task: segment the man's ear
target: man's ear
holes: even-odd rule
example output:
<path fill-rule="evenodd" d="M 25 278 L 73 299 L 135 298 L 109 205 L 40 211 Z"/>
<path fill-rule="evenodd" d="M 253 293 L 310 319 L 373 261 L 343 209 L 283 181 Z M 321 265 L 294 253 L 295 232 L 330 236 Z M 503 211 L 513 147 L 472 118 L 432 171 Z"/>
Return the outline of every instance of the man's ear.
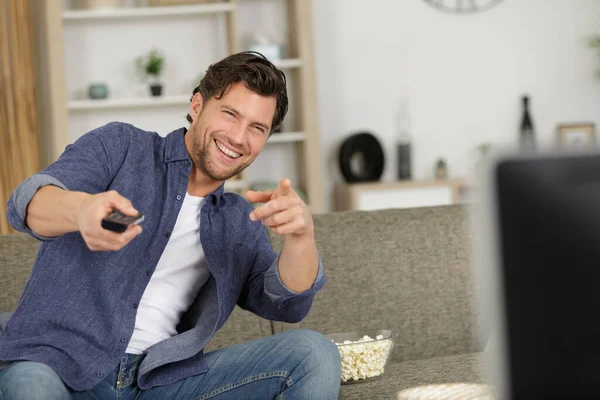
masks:
<path fill-rule="evenodd" d="M 192 119 L 192 120 L 196 120 L 202 109 L 203 105 L 203 98 L 201 94 L 202 93 L 196 93 L 193 97 L 191 101 L 190 107 L 189 114 Z"/>

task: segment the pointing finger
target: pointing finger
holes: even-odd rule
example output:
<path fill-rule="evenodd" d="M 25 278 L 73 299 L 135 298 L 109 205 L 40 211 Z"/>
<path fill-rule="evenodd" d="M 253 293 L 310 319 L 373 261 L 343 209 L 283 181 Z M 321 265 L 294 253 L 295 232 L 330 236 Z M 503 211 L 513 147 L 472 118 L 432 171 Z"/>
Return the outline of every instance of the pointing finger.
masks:
<path fill-rule="evenodd" d="M 286 178 L 285 178 L 280 181 L 275 191 L 280 196 L 289 194 L 291 191 L 291 183 L 290 179 Z"/>
<path fill-rule="evenodd" d="M 248 190 L 245 197 L 249 201 L 253 203 L 263 203 L 269 201 L 274 192 L 273 190 L 263 191 L 256 191 Z"/>

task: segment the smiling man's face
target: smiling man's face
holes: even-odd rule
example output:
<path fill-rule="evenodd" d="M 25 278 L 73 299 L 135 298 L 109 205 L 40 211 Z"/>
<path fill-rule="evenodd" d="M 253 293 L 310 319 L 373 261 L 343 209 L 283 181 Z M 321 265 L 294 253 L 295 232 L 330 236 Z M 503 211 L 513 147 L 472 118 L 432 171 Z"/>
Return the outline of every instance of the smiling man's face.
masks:
<path fill-rule="evenodd" d="M 193 120 L 186 136 L 186 144 L 192 160 L 197 168 L 209 178 L 215 181 L 224 181 L 238 174 L 252 163 L 261 152 L 269 136 L 276 107 L 276 98 L 263 96 L 250 90 L 241 81 L 233 84 L 222 98 L 218 99 L 213 97 L 203 103 L 200 93 L 196 94 L 192 100 L 190 111 Z"/>

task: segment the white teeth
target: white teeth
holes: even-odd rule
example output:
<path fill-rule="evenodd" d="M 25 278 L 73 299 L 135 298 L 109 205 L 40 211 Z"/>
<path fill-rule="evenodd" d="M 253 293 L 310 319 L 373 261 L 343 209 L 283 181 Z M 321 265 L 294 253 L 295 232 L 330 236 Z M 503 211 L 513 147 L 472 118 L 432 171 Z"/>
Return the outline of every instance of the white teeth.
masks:
<path fill-rule="evenodd" d="M 215 140 L 215 142 L 218 148 L 224 153 L 229 156 L 233 158 L 237 158 L 241 156 L 241 154 L 236 153 L 228 149 L 224 146 L 220 144 L 218 140 Z"/>

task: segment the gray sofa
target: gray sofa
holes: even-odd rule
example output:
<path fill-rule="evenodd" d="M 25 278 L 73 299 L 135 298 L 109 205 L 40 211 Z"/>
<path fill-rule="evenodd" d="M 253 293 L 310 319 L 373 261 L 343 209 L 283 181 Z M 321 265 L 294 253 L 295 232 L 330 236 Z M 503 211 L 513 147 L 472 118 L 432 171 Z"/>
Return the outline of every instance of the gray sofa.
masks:
<path fill-rule="evenodd" d="M 470 253 L 470 227 L 467 210 L 460 206 L 439 207 L 362 212 L 350 211 L 325 214 L 315 216 L 317 243 L 329 281 L 318 295 L 309 314 L 302 322 L 295 324 L 268 321 L 237 308 L 231 318 L 208 345 L 207 351 L 291 329 L 308 328 L 324 333 L 380 329 L 390 329 L 399 333 L 391 360 L 383 376 L 369 382 L 342 385 L 339 399 L 393 399 L 400 389 L 432 383 L 466 382 L 483 383 L 481 345 L 478 341 L 472 275 L 469 263 Z M 38 243 L 25 234 L 0 236 L 0 311 L 14 311 L 36 255 Z M 273 234 L 271 240 L 275 250 L 280 250 L 284 241 Z"/>

